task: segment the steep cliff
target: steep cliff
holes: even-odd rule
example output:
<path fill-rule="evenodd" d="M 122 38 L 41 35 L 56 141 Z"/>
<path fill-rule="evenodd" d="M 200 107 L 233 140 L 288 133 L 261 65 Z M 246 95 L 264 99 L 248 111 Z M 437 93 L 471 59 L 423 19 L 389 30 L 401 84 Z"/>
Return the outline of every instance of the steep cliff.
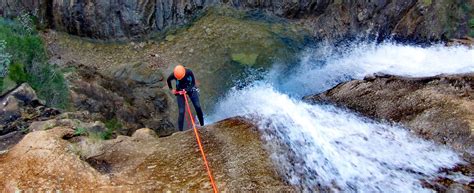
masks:
<path fill-rule="evenodd" d="M 0 15 L 7 17 L 14 17 L 23 12 L 30 12 L 36 15 L 41 22 L 52 28 L 76 35 L 102 39 L 117 39 L 141 37 L 152 32 L 160 32 L 170 28 L 181 26 L 189 23 L 207 8 L 211 6 L 228 6 L 245 10 L 260 10 L 266 13 L 302 22 L 314 31 L 314 35 L 317 39 L 350 37 L 372 35 L 382 38 L 394 35 L 399 38 L 404 38 L 424 40 L 437 40 L 461 37 L 467 35 L 473 31 L 468 24 L 469 19 L 473 17 L 474 1 L 452 1 L 444 0 L 440 1 L 422 0 L 392 1 L 388 0 L 365 2 L 319 0 L 303 1 L 294 1 L 290 0 L 274 1 L 269 0 L 259 1 L 225 0 L 139 0 L 135 1 L 125 0 L 106 1 L 102 0 L 40 0 L 26 1 L 0 0 Z"/>

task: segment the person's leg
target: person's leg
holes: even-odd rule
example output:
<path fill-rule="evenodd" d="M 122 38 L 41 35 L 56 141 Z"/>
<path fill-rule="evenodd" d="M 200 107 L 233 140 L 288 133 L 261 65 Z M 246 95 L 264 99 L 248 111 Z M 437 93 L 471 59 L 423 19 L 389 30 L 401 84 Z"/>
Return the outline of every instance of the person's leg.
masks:
<path fill-rule="evenodd" d="M 205 125 L 204 124 L 204 122 L 203 113 L 200 104 L 199 97 L 199 93 L 195 91 L 190 93 L 190 98 L 192 102 L 196 112 L 201 126 Z"/>
<path fill-rule="evenodd" d="M 179 113 L 178 120 L 178 127 L 180 131 L 183 131 L 184 124 L 185 108 L 185 101 L 183 96 L 181 95 L 177 95 L 177 100 Z"/>

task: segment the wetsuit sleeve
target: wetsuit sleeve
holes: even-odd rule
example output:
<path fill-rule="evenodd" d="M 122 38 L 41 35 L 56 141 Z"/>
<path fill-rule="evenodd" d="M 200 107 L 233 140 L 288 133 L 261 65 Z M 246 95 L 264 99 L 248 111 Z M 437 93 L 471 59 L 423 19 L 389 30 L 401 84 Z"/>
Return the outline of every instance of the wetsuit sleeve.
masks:
<path fill-rule="evenodd" d="M 170 90 L 172 90 L 173 89 L 171 83 L 171 81 L 175 79 L 173 72 L 172 75 L 171 73 L 167 79 L 167 84 Z"/>
<path fill-rule="evenodd" d="M 191 77 L 192 78 L 191 87 L 195 87 L 195 79 L 194 75 L 192 71 L 189 71 L 190 74 L 189 74 Z"/>

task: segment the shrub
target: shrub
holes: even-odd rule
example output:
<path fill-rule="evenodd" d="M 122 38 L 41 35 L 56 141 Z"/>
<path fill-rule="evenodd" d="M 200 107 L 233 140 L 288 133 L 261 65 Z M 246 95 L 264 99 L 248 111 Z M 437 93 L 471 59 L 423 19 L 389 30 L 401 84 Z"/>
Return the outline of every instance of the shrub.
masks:
<path fill-rule="evenodd" d="M 117 118 L 112 118 L 114 119 L 107 120 L 105 123 L 105 125 L 107 129 L 106 131 L 102 132 L 99 134 L 100 138 L 106 140 L 106 139 L 110 139 L 115 131 L 118 129 L 122 128 L 123 126 Z"/>
<path fill-rule="evenodd" d="M 107 140 L 112 138 L 112 135 L 114 133 L 108 130 L 107 131 L 99 132 L 92 132 L 88 133 L 90 139 L 98 141 L 101 140 Z"/>
<path fill-rule="evenodd" d="M 80 127 L 76 128 L 76 129 L 74 133 L 74 135 L 85 135 L 87 133 L 87 129 L 83 127 Z"/>
<path fill-rule="evenodd" d="M 123 126 L 122 125 L 116 118 L 115 118 L 105 121 L 106 130 L 104 131 L 92 131 L 85 129 L 87 128 L 80 127 L 76 128 L 74 135 L 85 135 L 89 138 L 96 141 L 101 140 L 107 140 L 112 138 L 115 131 Z"/>
<path fill-rule="evenodd" d="M 24 68 L 25 67 L 21 64 L 16 63 L 9 66 L 8 71 L 8 77 L 12 80 L 19 84 L 26 82 L 27 82 L 28 78 L 28 74 L 25 72 Z"/>
<path fill-rule="evenodd" d="M 7 74 L 9 65 L 10 65 L 11 60 L 11 56 L 6 50 L 6 41 L 4 40 L 0 40 L 0 76 L 2 79 L 3 81 L 3 76 L 4 78 Z"/>
<path fill-rule="evenodd" d="M 469 23 L 470 33 L 469 35 L 472 37 L 474 37 L 474 18 L 473 18 L 471 19 L 470 19 L 468 23 Z"/>
<path fill-rule="evenodd" d="M 25 14 L 14 20 L 9 20 L 0 17 L 0 39 L 3 43 L 0 42 L 0 62 L 5 60 L 8 65 L 1 65 L 0 72 L 2 72 L 18 84 L 25 82 L 29 83 L 37 93 L 38 97 L 46 101 L 46 105 L 58 108 L 65 109 L 69 108 L 69 91 L 62 73 L 56 66 L 52 65 L 47 62 L 47 56 L 43 42 L 34 27 L 31 17 Z M 12 73 L 7 71 L 12 69 Z M 11 67 L 5 67 L 12 64 Z M 2 76 L 4 80 L 6 76 Z"/>
<path fill-rule="evenodd" d="M 117 118 L 112 118 L 114 119 L 107 120 L 105 123 L 106 128 L 110 130 L 113 130 L 114 131 L 123 127 L 122 125 Z"/>

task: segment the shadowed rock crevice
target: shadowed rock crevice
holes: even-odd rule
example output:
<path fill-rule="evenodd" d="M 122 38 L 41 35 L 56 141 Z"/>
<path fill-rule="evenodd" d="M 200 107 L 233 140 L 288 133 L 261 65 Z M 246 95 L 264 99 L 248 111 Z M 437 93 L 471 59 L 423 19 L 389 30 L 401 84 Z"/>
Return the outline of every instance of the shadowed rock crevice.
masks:
<path fill-rule="evenodd" d="M 106 161 L 107 160 L 102 160 L 93 158 L 89 158 L 85 160 L 88 164 L 102 174 L 106 174 L 111 172 L 111 164 Z"/>

